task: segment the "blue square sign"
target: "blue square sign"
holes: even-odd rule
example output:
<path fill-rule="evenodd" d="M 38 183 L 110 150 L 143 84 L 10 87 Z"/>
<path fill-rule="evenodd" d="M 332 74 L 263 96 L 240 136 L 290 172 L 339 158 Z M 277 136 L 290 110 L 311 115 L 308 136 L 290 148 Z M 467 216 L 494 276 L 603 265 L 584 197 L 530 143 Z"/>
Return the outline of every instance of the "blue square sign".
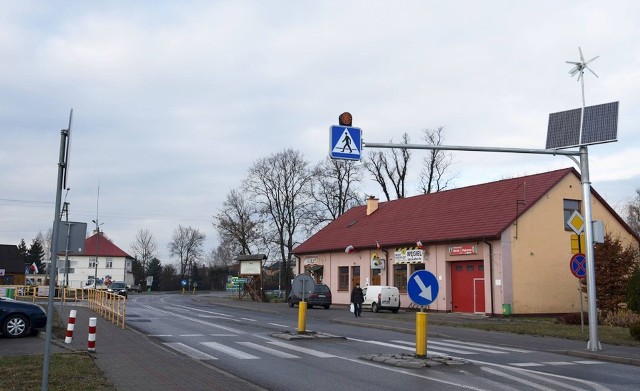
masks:
<path fill-rule="evenodd" d="M 360 128 L 334 125 L 330 129 L 330 157 L 334 159 L 355 160 L 361 160 L 362 140 L 362 132 Z"/>

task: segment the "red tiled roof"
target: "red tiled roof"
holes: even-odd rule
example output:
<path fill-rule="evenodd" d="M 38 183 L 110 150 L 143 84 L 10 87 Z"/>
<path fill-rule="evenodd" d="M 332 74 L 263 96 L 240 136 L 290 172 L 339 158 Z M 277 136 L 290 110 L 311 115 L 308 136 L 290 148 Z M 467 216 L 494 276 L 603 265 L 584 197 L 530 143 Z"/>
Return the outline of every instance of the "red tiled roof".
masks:
<path fill-rule="evenodd" d="M 500 238 L 501 233 L 566 176 L 572 174 L 580 176 L 574 168 L 566 168 L 560 170 L 466 187 L 379 203 L 378 209 L 370 215 L 366 216 L 366 205 L 352 208 L 294 249 L 294 253 L 299 254 L 344 250 L 348 245 L 353 245 L 356 249 L 375 248 L 377 240 L 384 247 L 406 245 L 422 240 L 423 244 Z"/>
<path fill-rule="evenodd" d="M 126 257 L 131 258 L 131 256 L 122 250 L 104 236 L 104 234 L 95 234 L 90 237 L 85 239 L 84 256 L 96 256 L 96 251 L 100 257 Z"/>

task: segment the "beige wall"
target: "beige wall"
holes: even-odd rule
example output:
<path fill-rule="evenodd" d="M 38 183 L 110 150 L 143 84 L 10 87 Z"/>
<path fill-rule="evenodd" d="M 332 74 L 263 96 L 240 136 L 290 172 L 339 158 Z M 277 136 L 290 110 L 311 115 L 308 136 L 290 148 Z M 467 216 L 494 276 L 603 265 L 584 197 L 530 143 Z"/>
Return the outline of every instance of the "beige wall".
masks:
<path fill-rule="evenodd" d="M 564 231 L 563 199 L 582 200 L 579 179 L 570 174 L 539 201 L 508 230 L 510 235 L 504 240 L 510 242 L 513 292 L 512 309 L 516 314 L 580 312 L 580 298 L 587 300 L 579 291 L 579 281 L 570 271 L 569 263 L 572 256 L 570 238 L 573 231 Z M 592 197 L 592 216 L 594 220 L 600 220 L 604 222 L 606 233 L 619 237 L 626 243 L 637 242 L 595 197 Z M 587 308 L 586 301 L 583 308 Z"/>

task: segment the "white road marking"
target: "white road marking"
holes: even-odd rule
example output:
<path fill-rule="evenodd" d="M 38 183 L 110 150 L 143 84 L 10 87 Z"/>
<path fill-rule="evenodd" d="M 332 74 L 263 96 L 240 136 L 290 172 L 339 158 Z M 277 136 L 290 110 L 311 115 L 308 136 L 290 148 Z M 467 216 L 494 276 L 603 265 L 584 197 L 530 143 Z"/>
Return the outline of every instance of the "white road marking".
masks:
<path fill-rule="evenodd" d="M 291 359 L 296 359 L 301 357 L 287 353 L 276 350 L 265 346 L 250 342 L 237 342 L 237 343 L 260 351 L 266 353 L 273 355 L 277 357 Z"/>
<path fill-rule="evenodd" d="M 275 323 L 268 323 L 268 324 L 278 327 L 286 328 L 290 328 L 291 327 L 287 325 L 283 325 Z"/>
<path fill-rule="evenodd" d="M 574 362 L 558 361 L 556 362 L 542 362 L 542 364 L 544 364 L 554 366 L 563 366 L 576 365 L 576 363 Z"/>
<path fill-rule="evenodd" d="M 357 339 L 353 338 L 348 338 L 348 340 L 352 340 L 354 341 L 368 343 L 382 346 L 391 347 L 403 350 L 411 351 L 415 351 L 415 348 L 413 348 L 402 346 L 396 344 L 392 344 L 379 341 L 374 341 Z"/>
<path fill-rule="evenodd" d="M 464 341 L 464 342 L 456 340 L 446 339 L 445 342 L 458 343 L 460 343 L 466 345 L 476 346 L 490 348 L 499 349 L 501 350 L 522 353 L 531 353 L 531 351 L 529 350 L 522 349 L 509 347 L 497 346 L 490 345 L 473 342 Z"/>
<path fill-rule="evenodd" d="M 534 362 L 525 362 L 523 363 L 509 363 L 507 364 L 513 366 L 518 367 L 537 367 L 544 366 L 543 364 Z"/>
<path fill-rule="evenodd" d="M 322 358 L 326 358 L 337 357 L 337 356 L 319 351 L 301 347 L 299 346 L 293 345 L 278 341 L 271 341 L 267 343 L 274 345 L 286 348 L 292 350 L 297 351 L 318 357 Z"/>
<path fill-rule="evenodd" d="M 579 360 L 574 362 L 577 362 L 575 363 L 587 365 L 599 364 L 603 364 L 605 363 L 601 361 L 591 360 Z"/>
<path fill-rule="evenodd" d="M 216 342 L 201 342 L 201 344 L 207 347 L 220 352 L 227 354 L 236 358 L 243 359 L 259 359 L 259 357 L 255 356 L 227 346 Z"/>
<path fill-rule="evenodd" d="M 445 344 L 439 344 L 445 346 L 438 346 L 437 349 L 444 350 L 444 351 L 454 353 L 466 355 L 471 355 L 476 354 L 478 353 L 466 350 L 463 350 L 446 347 L 449 345 Z M 410 345 L 415 347 L 415 343 L 410 342 L 406 341 L 396 340 L 391 341 L 391 342 Z M 430 340 L 427 344 L 427 353 L 430 349 L 429 348 L 429 344 L 438 344 L 431 341 Z"/>
<path fill-rule="evenodd" d="M 486 372 L 490 373 L 494 375 L 506 378 L 510 380 L 527 386 L 536 389 L 546 391 L 555 391 L 552 389 L 547 387 L 528 380 L 526 380 L 520 377 L 511 375 L 488 367 L 482 367 L 481 369 Z"/>
<path fill-rule="evenodd" d="M 192 358 L 199 360 L 217 360 L 217 358 L 200 351 L 182 343 L 176 342 L 166 343 L 163 344 L 171 348 Z"/>
<path fill-rule="evenodd" d="M 251 322 L 255 322 L 258 320 L 247 318 L 240 318 L 240 319 Z"/>
<path fill-rule="evenodd" d="M 210 336 L 217 337 L 235 337 L 239 335 L 235 334 L 209 334 Z"/>
<path fill-rule="evenodd" d="M 174 335 L 168 334 L 150 334 L 146 336 L 150 337 L 171 337 Z"/>

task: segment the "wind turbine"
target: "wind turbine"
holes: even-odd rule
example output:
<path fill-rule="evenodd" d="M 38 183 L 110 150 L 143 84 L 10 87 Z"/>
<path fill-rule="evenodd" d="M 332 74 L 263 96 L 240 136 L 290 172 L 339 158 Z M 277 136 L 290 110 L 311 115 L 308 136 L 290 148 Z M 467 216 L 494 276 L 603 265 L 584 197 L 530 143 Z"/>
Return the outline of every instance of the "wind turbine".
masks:
<path fill-rule="evenodd" d="M 564 61 L 569 64 L 573 64 L 575 66 L 568 72 L 572 77 L 578 74 L 577 80 L 581 82 L 582 102 L 582 108 L 580 124 L 580 131 L 579 142 L 581 145 L 582 139 L 583 129 L 582 129 L 584 117 L 585 104 L 584 83 L 584 71 L 585 69 L 589 70 L 592 74 L 598 78 L 598 76 L 592 69 L 588 67 L 588 64 L 600 57 L 597 56 L 585 62 L 581 48 L 579 47 L 580 58 L 580 62 Z"/>

